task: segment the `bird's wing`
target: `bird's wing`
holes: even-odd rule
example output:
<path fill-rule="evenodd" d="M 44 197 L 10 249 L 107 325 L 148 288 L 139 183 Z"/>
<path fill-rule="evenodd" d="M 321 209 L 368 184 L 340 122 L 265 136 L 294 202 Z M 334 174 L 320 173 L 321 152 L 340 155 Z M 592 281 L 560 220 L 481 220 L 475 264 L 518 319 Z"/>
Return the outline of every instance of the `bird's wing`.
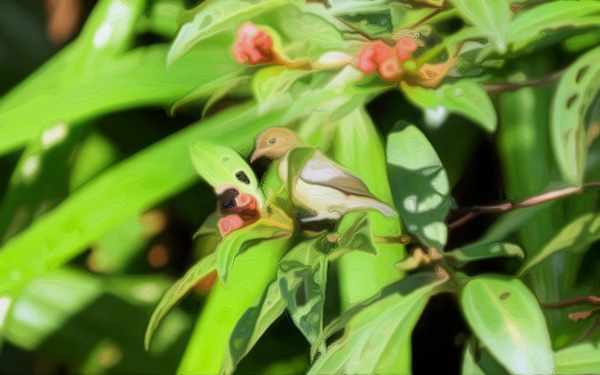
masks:
<path fill-rule="evenodd" d="M 373 197 L 364 183 L 359 179 L 343 170 L 332 161 L 326 157 L 321 152 L 316 151 L 301 170 L 300 178 L 309 183 L 332 187 L 341 191 L 347 194 L 351 194 L 361 196 Z"/>

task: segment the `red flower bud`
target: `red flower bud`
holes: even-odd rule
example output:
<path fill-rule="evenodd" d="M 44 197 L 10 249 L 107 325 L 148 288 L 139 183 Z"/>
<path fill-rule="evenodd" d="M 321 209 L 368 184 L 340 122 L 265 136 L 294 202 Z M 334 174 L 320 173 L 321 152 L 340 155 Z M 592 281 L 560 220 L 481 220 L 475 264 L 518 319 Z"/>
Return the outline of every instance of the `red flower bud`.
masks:
<path fill-rule="evenodd" d="M 359 56 L 358 68 L 365 74 L 369 74 L 375 71 L 380 63 L 389 58 L 392 54 L 391 48 L 379 40 L 378 42 L 373 43 L 369 44 L 364 47 Z"/>
<path fill-rule="evenodd" d="M 233 214 L 220 219 L 219 219 L 218 223 L 218 227 L 221 234 L 224 237 L 229 233 L 234 230 L 238 229 L 244 226 L 244 221 L 239 215 Z"/>
<path fill-rule="evenodd" d="M 397 41 L 395 48 L 397 56 L 400 62 L 404 61 L 410 58 L 410 54 L 414 52 L 418 48 L 418 44 L 410 37 L 404 37 Z"/>
<path fill-rule="evenodd" d="M 275 54 L 272 49 L 272 38 L 268 34 L 266 30 L 262 30 L 248 22 L 239 27 L 236 40 L 233 49 L 236 61 L 242 64 L 248 63 L 252 65 L 271 62 L 275 60 Z"/>

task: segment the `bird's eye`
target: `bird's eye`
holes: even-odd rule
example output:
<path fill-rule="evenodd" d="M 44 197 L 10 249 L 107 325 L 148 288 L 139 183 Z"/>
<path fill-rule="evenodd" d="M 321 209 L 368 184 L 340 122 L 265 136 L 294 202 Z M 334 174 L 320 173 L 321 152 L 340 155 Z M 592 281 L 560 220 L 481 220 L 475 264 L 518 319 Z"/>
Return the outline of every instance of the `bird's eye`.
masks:
<path fill-rule="evenodd" d="M 270 138 L 268 141 L 268 143 L 272 145 L 276 143 L 276 138 Z"/>

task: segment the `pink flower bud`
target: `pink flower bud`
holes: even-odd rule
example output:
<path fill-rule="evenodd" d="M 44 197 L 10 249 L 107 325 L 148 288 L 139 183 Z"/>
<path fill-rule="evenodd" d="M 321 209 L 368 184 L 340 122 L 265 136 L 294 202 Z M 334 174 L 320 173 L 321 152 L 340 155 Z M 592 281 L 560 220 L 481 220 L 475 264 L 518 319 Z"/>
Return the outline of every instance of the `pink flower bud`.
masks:
<path fill-rule="evenodd" d="M 357 67 L 365 74 L 369 74 L 373 72 L 377 69 L 378 64 L 382 62 L 391 56 L 392 52 L 391 48 L 379 40 L 378 42 L 373 43 L 369 44 L 364 47 L 359 56 L 359 61 Z"/>
<path fill-rule="evenodd" d="M 410 37 L 404 37 L 397 41 L 395 48 L 398 59 L 402 62 L 410 58 L 410 54 L 414 52 L 418 48 L 418 44 Z"/>
<path fill-rule="evenodd" d="M 403 71 L 403 69 L 399 66 L 398 62 L 394 56 L 392 56 L 386 60 L 382 62 L 378 65 L 377 71 L 381 77 L 383 79 L 387 81 L 395 81 L 399 79 Z"/>
<path fill-rule="evenodd" d="M 248 22 L 240 26 L 237 32 L 237 37 L 233 49 L 234 54 L 237 62 L 243 64 L 249 63 L 249 64 L 253 65 L 272 62 L 275 58 L 275 54 L 272 49 L 272 39 L 265 30 L 260 29 Z"/>
<path fill-rule="evenodd" d="M 229 233 L 244 226 L 244 221 L 239 215 L 233 214 L 220 219 L 219 219 L 218 223 L 218 227 L 221 234 L 224 237 Z"/>

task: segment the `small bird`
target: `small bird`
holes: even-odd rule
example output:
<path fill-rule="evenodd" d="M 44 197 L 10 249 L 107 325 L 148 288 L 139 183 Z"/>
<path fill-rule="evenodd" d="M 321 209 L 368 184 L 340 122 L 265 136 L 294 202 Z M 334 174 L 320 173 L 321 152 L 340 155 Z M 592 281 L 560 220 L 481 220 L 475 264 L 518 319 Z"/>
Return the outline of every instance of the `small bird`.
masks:
<path fill-rule="evenodd" d="M 358 178 L 346 171 L 343 167 L 329 159 L 318 150 L 303 143 L 296 134 L 285 128 L 273 127 L 264 131 L 257 137 L 255 149 L 250 159 L 251 163 L 259 158 L 264 157 L 275 160 L 279 160 L 278 174 L 289 190 L 293 206 L 302 210 L 313 216 L 301 217 L 302 222 L 309 222 L 340 219 L 342 215 L 352 211 L 374 209 L 389 217 L 397 216 L 396 212 L 388 205 L 380 201 L 370 193 L 365 184 Z"/>

